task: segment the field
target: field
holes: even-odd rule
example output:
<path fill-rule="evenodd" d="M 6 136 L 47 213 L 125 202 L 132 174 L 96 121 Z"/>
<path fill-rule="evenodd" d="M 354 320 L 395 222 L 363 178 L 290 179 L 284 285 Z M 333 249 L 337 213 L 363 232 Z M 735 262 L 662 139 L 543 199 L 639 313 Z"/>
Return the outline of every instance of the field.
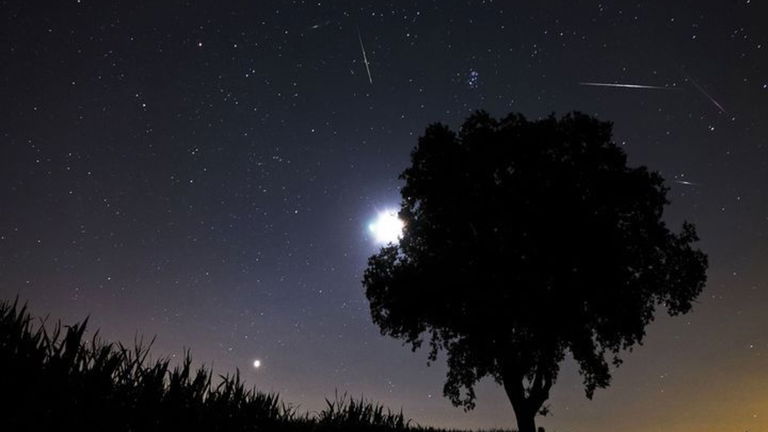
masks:
<path fill-rule="evenodd" d="M 413 431 L 438 432 L 442 430 L 416 425 L 400 412 L 393 411 L 371 400 L 349 398 L 345 393 L 326 400 L 325 408 L 317 413 L 301 413 L 274 393 L 265 393 L 246 387 L 238 373 L 215 377 L 210 369 L 194 369 L 188 352 L 178 365 L 166 359 L 148 361 L 151 343 L 129 346 L 101 340 L 96 332 L 93 337 L 85 338 L 87 321 L 66 326 L 59 324 L 47 326 L 32 317 L 25 306 L 15 302 L 2 301 L 0 307 L 0 429 L 20 431 L 57 430 L 90 431 L 385 431 Z"/>

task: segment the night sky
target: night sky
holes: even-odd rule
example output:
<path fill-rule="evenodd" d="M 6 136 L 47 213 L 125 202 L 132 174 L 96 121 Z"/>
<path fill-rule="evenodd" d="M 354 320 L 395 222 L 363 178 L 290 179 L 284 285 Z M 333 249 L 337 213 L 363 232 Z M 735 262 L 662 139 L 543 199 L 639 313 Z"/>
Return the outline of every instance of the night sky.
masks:
<path fill-rule="evenodd" d="M 367 258 L 379 249 L 368 228 L 378 212 L 399 206 L 399 173 L 409 165 L 409 154 L 426 125 L 439 121 L 456 128 L 473 110 L 484 109 L 497 117 L 517 111 L 532 119 L 577 110 L 615 122 L 614 138 L 627 152 L 632 165 L 644 164 L 662 173 L 671 189 L 665 218 L 676 231 L 684 218 L 696 224 L 710 262 L 707 287 L 690 315 L 658 318 L 649 328 L 645 344 L 626 356 L 610 387 L 587 401 L 574 363 L 567 361 L 549 402 L 552 414 L 538 423 L 554 431 L 756 431 L 768 429 L 768 5 L 764 0 L 619 2 L 615 1 L 236 1 L 0 1 L 0 298 L 27 300 L 34 314 L 70 322 L 87 317 L 104 338 L 130 343 L 136 335 L 155 336 L 154 356 L 181 356 L 184 348 L 222 374 L 239 368 L 247 382 L 313 411 L 337 390 L 378 400 L 423 424 L 452 427 L 515 427 L 514 414 L 502 390 L 488 379 L 478 389 L 478 409 L 466 414 L 442 397 L 445 368 L 442 362 L 426 367 L 426 351 L 412 353 L 398 341 L 381 336 L 371 320 L 361 281 Z M 583 83 L 645 85 L 663 89 L 596 86 Z"/>

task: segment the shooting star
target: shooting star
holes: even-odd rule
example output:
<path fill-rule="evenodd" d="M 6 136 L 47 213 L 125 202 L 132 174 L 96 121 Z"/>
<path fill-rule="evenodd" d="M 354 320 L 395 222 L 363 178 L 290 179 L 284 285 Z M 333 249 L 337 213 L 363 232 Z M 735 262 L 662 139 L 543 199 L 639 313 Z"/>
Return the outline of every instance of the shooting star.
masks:
<path fill-rule="evenodd" d="M 370 84 L 373 84 L 371 73 L 368 60 L 367 59 L 365 48 L 362 39 L 360 32 L 358 28 L 358 37 L 361 48 L 364 64 L 366 69 Z"/>
<path fill-rule="evenodd" d="M 697 183 L 692 182 L 683 180 L 674 180 L 674 182 L 682 185 L 691 186 L 699 186 L 699 184 Z"/>
<path fill-rule="evenodd" d="M 622 88 L 637 89 L 642 89 L 665 90 L 680 90 L 676 88 L 657 86 L 635 84 L 615 83 L 584 82 L 579 82 L 579 85 L 585 86 L 604 87 Z"/>
<path fill-rule="evenodd" d="M 726 113 L 726 111 L 722 105 L 707 92 L 705 91 L 703 87 L 698 84 L 691 76 L 686 74 L 687 79 L 691 82 L 693 86 L 713 103 L 722 113 Z"/>
<path fill-rule="evenodd" d="M 327 20 L 324 22 L 313 25 L 308 29 L 311 30 L 316 30 L 320 28 L 324 27 L 330 24 L 331 24 L 332 21 L 331 20 Z"/>

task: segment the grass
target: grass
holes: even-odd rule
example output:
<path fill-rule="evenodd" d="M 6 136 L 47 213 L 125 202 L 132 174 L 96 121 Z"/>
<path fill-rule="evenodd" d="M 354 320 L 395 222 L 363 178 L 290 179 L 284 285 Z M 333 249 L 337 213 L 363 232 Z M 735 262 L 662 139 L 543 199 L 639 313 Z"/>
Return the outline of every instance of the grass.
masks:
<path fill-rule="evenodd" d="M 179 364 L 174 365 L 167 359 L 149 361 L 149 345 L 137 340 L 132 347 L 100 340 L 98 332 L 89 338 L 84 337 L 88 320 L 67 326 L 58 323 L 49 329 L 43 321 L 33 320 L 25 305 L 16 302 L 0 301 L 0 430 L 19 431 L 250 431 L 344 432 L 348 431 L 405 432 L 415 431 L 436 432 L 441 430 L 418 426 L 399 412 L 394 412 L 375 402 L 336 394 L 334 400 L 326 399 L 326 407 L 316 414 L 300 413 L 274 393 L 264 393 L 245 386 L 238 373 L 213 377 L 212 371 L 203 367 L 194 370 L 188 351 Z"/>

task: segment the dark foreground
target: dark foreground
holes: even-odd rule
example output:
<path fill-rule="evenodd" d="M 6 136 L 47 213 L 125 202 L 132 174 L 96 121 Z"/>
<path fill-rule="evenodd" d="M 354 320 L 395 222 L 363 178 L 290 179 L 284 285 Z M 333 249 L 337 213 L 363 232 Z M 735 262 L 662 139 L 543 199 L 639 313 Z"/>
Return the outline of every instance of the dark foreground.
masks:
<path fill-rule="evenodd" d="M 25 306 L 4 301 L 0 305 L 0 429 L 14 431 L 311 431 L 413 431 L 436 432 L 441 430 L 416 425 L 404 417 L 403 412 L 394 412 L 374 402 L 338 396 L 333 400 L 326 400 L 326 407 L 317 414 L 298 413 L 296 409 L 281 401 L 277 394 L 259 392 L 245 387 L 237 373 L 214 379 L 210 370 L 205 368 L 193 369 L 188 353 L 180 364 L 174 365 L 167 359 L 148 361 L 149 346 L 139 343 L 132 347 L 102 341 L 96 336 L 85 338 L 86 321 L 69 326 L 56 325 L 48 329 L 31 317 Z"/>

